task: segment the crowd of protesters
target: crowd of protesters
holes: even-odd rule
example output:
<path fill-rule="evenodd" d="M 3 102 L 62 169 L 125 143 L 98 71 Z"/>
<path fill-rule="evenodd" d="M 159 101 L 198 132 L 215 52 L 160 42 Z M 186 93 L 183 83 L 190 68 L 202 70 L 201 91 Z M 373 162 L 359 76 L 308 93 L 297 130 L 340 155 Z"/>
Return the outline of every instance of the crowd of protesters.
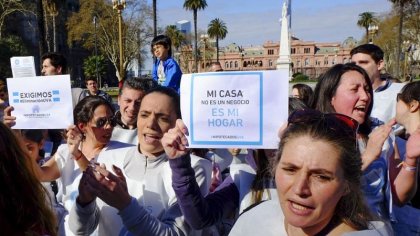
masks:
<path fill-rule="evenodd" d="M 0 102 L 1 114 L 0 135 L 1 171 L 0 182 L 5 191 L 0 197 L 0 222 L 6 235 L 269 235 L 420 235 L 420 192 L 418 188 L 420 148 L 420 81 L 402 84 L 380 75 L 385 63 L 383 52 L 377 45 L 365 44 L 358 46 L 351 51 L 351 63 L 334 65 L 321 75 L 314 89 L 304 84 L 295 84 L 289 97 L 289 118 L 286 126 L 279 127 L 279 149 L 189 149 L 187 137 L 189 132 L 181 117 L 179 89 L 182 73 L 176 61 L 172 57 L 171 42 L 168 36 L 160 35 L 153 39 L 150 50 L 157 59 L 153 67 L 153 78 L 127 78 L 120 89 L 117 100 L 118 106 L 114 105 L 110 96 L 97 88 L 97 80 L 90 78 L 86 80 L 87 90 L 72 90 L 74 124 L 57 136 L 57 131 L 12 129 L 16 122 L 12 107 L 8 104 L 6 83 L 0 83 Z M 66 73 L 66 59 L 58 53 L 48 53 L 42 59 L 42 75 L 57 75 Z M 219 64 L 212 64 L 212 73 L 223 70 Z"/>

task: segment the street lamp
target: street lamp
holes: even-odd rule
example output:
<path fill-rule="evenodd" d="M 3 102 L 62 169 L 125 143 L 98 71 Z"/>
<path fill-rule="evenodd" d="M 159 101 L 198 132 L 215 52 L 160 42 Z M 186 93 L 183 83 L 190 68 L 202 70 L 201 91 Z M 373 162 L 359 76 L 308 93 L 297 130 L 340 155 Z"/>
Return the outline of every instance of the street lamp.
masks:
<path fill-rule="evenodd" d="M 369 25 L 368 30 L 368 34 L 371 35 L 369 42 L 369 44 L 373 44 L 373 39 L 374 35 L 378 32 L 379 27 L 377 25 L 371 24 L 373 25 Z"/>
<path fill-rule="evenodd" d="M 95 15 L 93 18 L 94 27 L 95 43 L 95 49 L 94 47 L 95 53 L 95 64 L 96 80 L 97 80 L 99 84 L 99 88 L 101 88 L 101 82 L 99 78 L 98 65 L 98 61 L 97 44 L 97 18 Z"/>
<path fill-rule="evenodd" d="M 124 59 L 123 51 L 122 32 L 122 12 L 126 6 L 126 1 L 124 0 L 112 0 L 113 8 L 113 9 L 117 10 L 118 16 L 119 44 L 120 56 L 119 65 L 120 85 L 122 85 L 122 83 L 124 76 L 124 72 L 123 57 Z"/>
<path fill-rule="evenodd" d="M 203 53 L 204 61 L 204 71 L 208 70 L 207 69 L 206 64 L 206 42 L 209 37 L 208 34 L 202 34 L 200 37 L 200 38 L 204 43 L 204 49 Z"/>

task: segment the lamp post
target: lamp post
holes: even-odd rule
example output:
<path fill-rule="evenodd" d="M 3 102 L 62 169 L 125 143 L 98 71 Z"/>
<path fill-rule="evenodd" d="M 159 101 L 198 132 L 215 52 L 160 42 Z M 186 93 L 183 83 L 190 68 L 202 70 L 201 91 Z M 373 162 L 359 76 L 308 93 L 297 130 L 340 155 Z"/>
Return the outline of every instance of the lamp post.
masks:
<path fill-rule="evenodd" d="M 373 38 L 376 34 L 377 33 L 379 28 L 378 26 L 373 24 L 374 25 L 369 25 L 368 30 L 368 34 L 371 35 L 369 42 L 369 44 L 373 44 Z"/>
<path fill-rule="evenodd" d="M 96 78 L 99 84 L 99 88 L 101 88 L 101 82 L 99 77 L 98 66 L 98 61 L 97 44 L 97 18 L 95 15 L 93 18 L 94 27 L 95 43 L 94 51 L 95 53 L 95 68 Z"/>
<path fill-rule="evenodd" d="M 204 45 L 203 58 L 204 56 L 204 71 L 208 70 L 207 69 L 206 62 L 206 42 L 208 38 L 208 34 L 202 34 L 200 37 L 201 40 L 203 41 Z"/>
<path fill-rule="evenodd" d="M 113 5 L 113 9 L 117 10 L 118 16 L 118 20 L 119 40 L 119 49 L 120 53 L 119 68 L 120 81 L 119 85 L 122 86 L 122 82 L 124 77 L 124 72 L 123 57 L 124 59 L 123 50 L 122 31 L 122 12 L 126 6 L 126 1 L 124 0 L 112 0 Z"/>

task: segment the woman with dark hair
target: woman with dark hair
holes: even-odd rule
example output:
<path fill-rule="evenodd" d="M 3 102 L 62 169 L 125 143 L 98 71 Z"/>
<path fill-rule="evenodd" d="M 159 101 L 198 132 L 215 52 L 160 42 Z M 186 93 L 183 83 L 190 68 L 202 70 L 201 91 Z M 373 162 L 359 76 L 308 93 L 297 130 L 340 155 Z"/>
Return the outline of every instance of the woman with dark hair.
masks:
<path fill-rule="evenodd" d="M 68 212 L 75 203 L 78 191 L 78 187 L 82 173 L 86 169 L 90 162 L 97 162 L 99 158 L 101 163 L 106 163 L 112 159 L 113 163 L 122 168 L 123 158 L 109 157 L 101 159 L 105 152 L 109 152 L 116 149 L 131 146 L 130 144 L 125 144 L 115 141 L 110 141 L 115 122 L 113 117 L 114 111 L 112 106 L 109 102 L 102 98 L 97 96 L 88 96 L 81 100 L 75 107 L 73 111 L 74 121 L 75 125 L 69 126 L 66 135 L 67 143 L 59 146 L 57 151 L 51 159 L 39 167 L 35 160 L 32 161 L 33 167 L 38 179 L 42 182 L 52 181 L 57 179 L 59 188 L 57 198 L 58 202 L 62 203 Z M 64 226 L 66 233 L 70 232 L 68 225 L 68 215 L 66 215 Z"/>
<path fill-rule="evenodd" d="M 373 222 L 368 209 L 364 203 L 360 188 L 361 166 L 361 158 L 356 146 L 356 132 L 358 124 L 355 120 L 344 115 L 333 113 L 326 114 L 313 110 L 302 110 L 294 113 L 289 117 L 288 126 L 282 135 L 278 151 L 273 167 L 279 200 L 267 201 L 262 203 L 250 211 L 241 215 L 229 235 L 352 235 L 355 230 L 357 235 L 388 235 L 384 223 L 380 222 Z"/>
<path fill-rule="evenodd" d="M 303 84 L 294 84 L 292 87 L 292 96 L 301 100 L 307 105 L 309 105 L 310 100 L 313 94 L 313 90 L 312 89 L 309 85 Z"/>
<path fill-rule="evenodd" d="M 399 152 L 395 142 L 395 138 L 391 132 L 396 120 L 393 120 L 372 130 L 370 123 L 370 115 L 373 105 L 372 101 L 373 95 L 372 87 L 368 76 L 362 68 L 354 64 L 337 64 L 331 68 L 320 78 L 315 90 L 312 102 L 312 107 L 322 112 L 337 112 L 351 117 L 359 122 L 360 126 L 358 132 L 358 147 L 361 153 L 363 174 L 362 181 L 362 188 L 369 206 L 374 214 L 387 221 L 392 219 L 392 211 L 390 206 L 393 202 L 397 204 L 405 204 L 410 198 L 412 189 L 416 184 L 416 180 L 406 167 L 397 173 L 387 171 L 399 168 L 393 160 L 399 158 Z"/>
<path fill-rule="evenodd" d="M 2 186 L 2 194 L 0 194 L 0 222 L 2 234 L 7 235 L 57 235 L 57 230 L 55 217 L 51 209 L 50 203 L 46 201 L 48 194 L 36 177 L 31 164 L 30 158 L 22 145 L 11 131 L 4 124 L 0 123 L 0 151 L 1 155 L 0 162 L 0 186 Z"/>

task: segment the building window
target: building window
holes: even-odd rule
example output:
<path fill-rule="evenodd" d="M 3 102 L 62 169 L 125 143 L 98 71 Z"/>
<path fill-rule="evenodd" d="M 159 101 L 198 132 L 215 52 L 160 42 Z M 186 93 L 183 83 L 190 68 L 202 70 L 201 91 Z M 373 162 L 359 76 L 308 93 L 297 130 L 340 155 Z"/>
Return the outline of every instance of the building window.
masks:
<path fill-rule="evenodd" d="M 231 60 L 230 62 L 229 65 L 230 63 L 230 68 L 233 68 L 233 62 Z"/>
<path fill-rule="evenodd" d="M 305 61 L 305 66 L 309 66 L 310 61 L 309 58 L 306 58 Z"/>
<path fill-rule="evenodd" d="M 235 61 L 235 68 L 239 67 L 238 66 L 238 61 Z"/>
<path fill-rule="evenodd" d="M 269 67 L 272 67 L 273 65 L 273 64 L 272 60 L 269 60 Z"/>
<path fill-rule="evenodd" d="M 297 61 L 297 66 L 300 66 L 300 60 Z"/>
<path fill-rule="evenodd" d="M 304 52 L 305 54 L 309 54 L 310 52 L 310 48 L 304 48 Z"/>
<path fill-rule="evenodd" d="M 332 65 L 335 65 L 336 63 L 335 59 L 336 60 L 334 57 L 332 60 Z"/>
<path fill-rule="evenodd" d="M 326 56 L 324 59 L 324 65 L 328 65 L 328 58 Z"/>
<path fill-rule="evenodd" d="M 291 54 L 296 54 L 296 48 L 291 48 Z"/>
<path fill-rule="evenodd" d="M 226 60 L 225 64 L 225 68 L 229 68 L 229 64 Z"/>
<path fill-rule="evenodd" d="M 274 49 L 269 49 L 268 51 L 268 55 L 274 55 Z"/>

